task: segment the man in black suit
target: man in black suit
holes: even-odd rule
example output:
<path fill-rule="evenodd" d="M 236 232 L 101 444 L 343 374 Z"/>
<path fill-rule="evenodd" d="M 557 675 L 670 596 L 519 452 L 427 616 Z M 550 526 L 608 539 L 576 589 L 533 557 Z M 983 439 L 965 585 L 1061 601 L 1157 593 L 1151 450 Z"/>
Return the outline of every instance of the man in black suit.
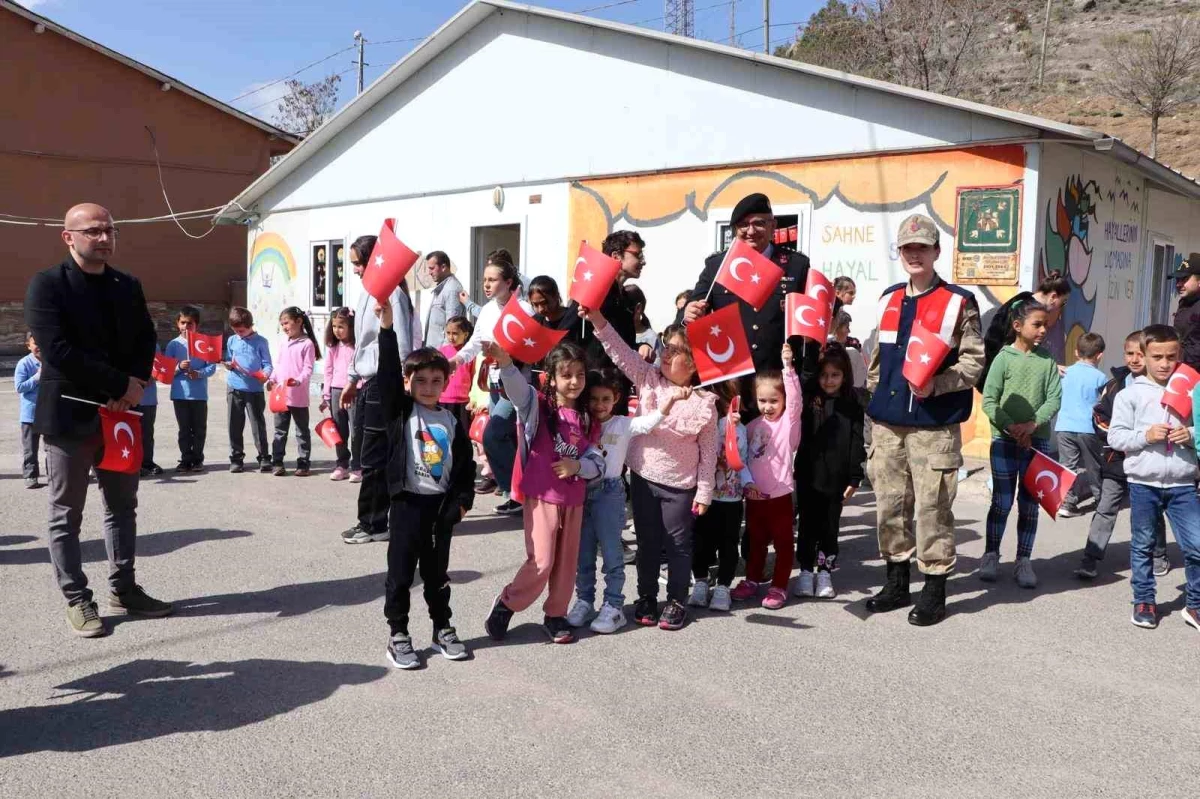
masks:
<path fill-rule="evenodd" d="M 67 619 L 76 635 L 93 638 L 107 634 L 82 568 L 79 535 L 91 468 L 101 460 L 104 448 L 96 406 L 68 398 L 89 400 L 121 412 L 141 402 L 155 353 L 155 332 L 139 280 L 109 267 L 107 260 L 115 249 L 117 230 L 108 211 L 97 204 L 80 204 L 67 211 L 61 236 L 70 251 L 67 260 L 34 276 L 28 288 L 25 303 L 26 321 L 41 349 L 43 365 L 34 426 L 46 441 L 50 492 L 49 549 L 58 584 L 68 602 Z M 104 502 L 104 531 L 110 562 L 108 606 L 115 612 L 147 617 L 169 616 L 173 606 L 148 596 L 134 580 L 138 476 L 98 469 L 97 476 Z"/>
<path fill-rule="evenodd" d="M 773 245 L 776 222 L 768 196 L 756 192 L 745 197 L 734 207 L 731 220 L 736 237 L 745 241 L 781 268 L 784 274 L 775 292 L 775 300 L 766 302 L 758 312 L 721 285 L 713 285 L 725 256 L 724 252 L 715 253 L 706 259 L 704 268 L 680 316 L 684 325 L 689 324 L 705 314 L 735 303 L 740 303 L 741 316 L 756 371 L 782 368 L 781 352 L 785 337 L 785 295 L 790 292 L 803 293 L 810 264 L 807 255 L 782 251 Z M 742 417 L 745 422 L 758 415 L 752 376 L 741 378 Z M 791 343 L 796 371 L 800 371 L 804 347 L 802 338 L 794 337 Z"/>

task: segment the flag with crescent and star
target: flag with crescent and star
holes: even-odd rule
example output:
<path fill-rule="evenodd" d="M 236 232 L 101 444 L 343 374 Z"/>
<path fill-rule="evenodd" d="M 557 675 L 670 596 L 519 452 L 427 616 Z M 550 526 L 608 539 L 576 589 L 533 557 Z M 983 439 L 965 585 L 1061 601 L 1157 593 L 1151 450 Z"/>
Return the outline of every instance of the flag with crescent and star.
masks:
<path fill-rule="evenodd" d="M 287 393 L 285 385 L 281 384 L 276 384 L 269 394 L 268 401 L 268 410 L 273 413 L 284 413 L 288 411 Z"/>
<path fill-rule="evenodd" d="M 787 293 L 786 301 L 785 336 L 800 336 L 810 339 L 823 346 L 827 338 L 831 320 L 829 313 L 830 308 L 822 300 L 807 294 Z"/>
<path fill-rule="evenodd" d="M 101 421 L 103 440 L 103 458 L 95 467 L 108 471 L 130 474 L 139 474 L 143 459 L 143 451 L 141 421 L 139 415 L 130 412 L 114 411 L 101 407 L 99 413 Z"/>
<path fill-rule="evenodd" d="M 395 218 L 384 219 L 378 238 L 364 267 L 361 280 L 363 288 L 373 297 L 381 302 L 387 302 L 391 295 L 404 279 L 418 259 L 418 254 L 401 242 L 395 233 Z"/>
<path fill-rule="evenodd" d="M 825 312 L 831 319 L 835 302 L 834 284 L 821 272 L 814 268 L 809 268 L 807 275 L 805 289 L 806 295 L 822 302 L 827 309 Z"/>
<path fill-rule="evenodd" d="M 739 305 L 731 304 L 715 312 L 698 318 L 688 326 L 687 332 L 692 354 L 702 386 L 756 372 L 742 321 Z"/>
<path fill-rule="evenodd" d="M 740 411 L 740 396 L 736 395 L 731 398 L 727 420 L 725 435 L 723 444 L 726 467 L 731 470 L 738 471 L 744 468 L 738 447 L 737 424 L 732 417 Z"/>
<path fill-rule="evenodd" d="M 206 334 L 198 332 L 190 332 L 188 336 L 188 350 L 190 358 L 211 363 L 216 363 L 220 361 L 223 350 L 223 336 L 219 334 Z"/>
<path fill-rule="evenodd" d="M 566 334 L 567 330 L 554 330 L 540 325 L 522 308 L 515 293 L 505 306 L 492 332 L 494 341 L 514 359 L 529 364 L 540 362 L 553 347 L 559 343 Z"/>
<path fill-rule="evenodd" d="M 577 302 L 585 308 L 595 309 L 601 306 L 609 290 L 614 283 L 620 270 L 620 262 L 590 246 L 585 242 L 581 242 L 578 256 L 576 260 L 569 292 L 569 298 Z"/>
<path fill-rule="evenodd" d="M 1200 373 L 1186 364 L 1180 362 L 1167 382 L 1161 403 L 1179 416 L 1180 420 L 1186 422 L 1193 414 L 1192 391 L 1200 380 Z"/>
<path fill-rule="evenodd" d="M 925 389 L 934 378 L 950 351 L 950 347 L 941 337 L 927 329 L 917 320 L 913 324 L 906 347 L 902 374 L 909 384 L 919 390 Z"/>
<path fill-rule="evenodd" d="M 1056 517 L 1059 510 L 1076 479 L 1076 473 L 1037 450 L 1033 450 L 1033 455 L 1023 475 L 1022 485 L 1039 503 L 1052 519 Z"/>
<path fill-rule="evenodd" d="M 716 283 L 726 288 L 758 311 L 766 304 L 783 276 L 783 270 L 744 241 L 737 238 L 728 251 L 717 273 Z"/>
<path fill-rule="evenodd" d="M 154 358 L 150 375 L 152 379 L 164 384 L 168 385 L 172 383 L 177 368 L 178 360 L 159 352 L 155 352 Z"/>

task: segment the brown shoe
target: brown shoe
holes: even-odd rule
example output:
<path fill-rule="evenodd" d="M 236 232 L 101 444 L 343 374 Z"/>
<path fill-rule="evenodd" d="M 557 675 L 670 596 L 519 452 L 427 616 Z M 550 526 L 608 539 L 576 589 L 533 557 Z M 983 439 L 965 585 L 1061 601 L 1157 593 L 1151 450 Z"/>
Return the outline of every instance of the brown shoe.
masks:
<path fill-rule="evenodd" d="M 299 477 L 306 477 L 311 475 L 311 472 L 309 468 L 297 468 L 294 472 L 294 476 Z"/>
<path fill-rule="evenodd" d="M 171 615 L 175 611 L 172 604 L 152 598 L 139 586 L 135 585 L 132 589 L 123 594 L 109 593 L 108 600 L 108 608 L 116 614 L 124 613 L 133 616 L 148 618 L 159 618 Z"/>

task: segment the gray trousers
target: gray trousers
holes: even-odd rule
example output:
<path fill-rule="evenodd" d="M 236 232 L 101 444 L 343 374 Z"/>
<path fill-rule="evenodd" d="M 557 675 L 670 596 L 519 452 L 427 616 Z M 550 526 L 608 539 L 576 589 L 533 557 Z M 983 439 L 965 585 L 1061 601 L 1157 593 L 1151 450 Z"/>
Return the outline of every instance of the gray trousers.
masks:
<path fill-rule="evenodd" d="M 272 446 L 272 463 L 276 466 L 283 466 L 290 425 L 295 422 L 298 449 L 297 468 L 309 468 L 311 453 L 311 430 L 309 426 L 310 416 L 308 407 L 289 407 L 287 411 L 275 414 L 274 435 Z"/>
<path fill-rule="evenodd" d="M 1067 507 L 1073 507 L 1089 496 L 1099 499 L 1101 492 L 1101 467 L 1102 449 L 1098 436 L 1090 434 L 1059 432 L 1056 437 L 1061 462 L 1069 469 L 1078 473 L 1078 477 L 1063 504 Z"/>
<path fill-rule="evenodd" d="M 268 449 L 265 415 L 266 399 L 263 392 L 252 392 L 230 389 L 227 392 L 227 408 L 228 430 L 230 442 L 230 463 L 235 464 L 243 464 L 245 456 L 244 445 L 244 434 L 245 422 L 249 419 L 253 441 L 256 448 L 258 464 L 269 464 L 271 459 Z"/>
<path fill-rule="evenodd" d="M 74 605 L 90 602 L 93 596 L 83 569 L 79 537 L 87 493 L 90 467 L 99 462 L 102 452 L 102 436 L 97 433 L 84 439 L 54 436 L 46 438 L 47 469 L 50 501 L 49 510 L 49 550 L 57 582 L 69 604 Z M 104 538 L 110 566 L 109 585 L 114 593 L 124 593 L 134 586 L 137 493 L 140 475 L 96 470 L 104 508 Z"/>
<path fill-rule="evenodd" d="M 1090 524 L 1084 555 L 1098 561 L 1103 559 L 1114 529 L 1117 516 L 1127 499 L 1128 489 L 1127 483 L 1108 477 L 1103 477 L 1098 502 Z M 1155 541 L 1153 555 L 1155 559 L 1166 557 L 1166 528 L 1164 518 L 1160 515 L 1156 521 Z"/>
<path fill-rule="evenodd" d="M 141 424 L 143 448 L 142 468 L 148 468 L 154 465 L 155 438 L 154 433 L 157 411 L 157 405 L 140 405 L 135 409 L 142 414 Z"/>
<path fill-rule="evenodd" d="M 39 451 L 40 435 L 36 432 L 32 423 L 21 423 L 21 430 L 23 457 L 23 479 L 36 479 L 40 477 L 39 462 Z"/>

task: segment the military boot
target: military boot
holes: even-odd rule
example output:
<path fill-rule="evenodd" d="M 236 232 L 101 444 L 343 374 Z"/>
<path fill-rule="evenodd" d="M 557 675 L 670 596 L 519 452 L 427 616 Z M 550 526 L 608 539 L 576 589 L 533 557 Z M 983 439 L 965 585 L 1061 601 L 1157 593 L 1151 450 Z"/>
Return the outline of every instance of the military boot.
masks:
<path fill-rule="evenodd" d="M 910 584 L 910 561 L 903 562 L 890 562 L 886 564 L 887 575 L 885 585 L 879 593 L 867 600 L 866 605 L 867 610 L 874 613 L 885 612 L 911 605 Z"/>
<path fill-rule="evenodd" d="M 931 626 L 937 624 L 945 618 L 946 612 L 945 608 L 947 575 L 925 575 L 925 584 L 915 606 L 908 616 L 909 623 L 918 626 Z"/>

